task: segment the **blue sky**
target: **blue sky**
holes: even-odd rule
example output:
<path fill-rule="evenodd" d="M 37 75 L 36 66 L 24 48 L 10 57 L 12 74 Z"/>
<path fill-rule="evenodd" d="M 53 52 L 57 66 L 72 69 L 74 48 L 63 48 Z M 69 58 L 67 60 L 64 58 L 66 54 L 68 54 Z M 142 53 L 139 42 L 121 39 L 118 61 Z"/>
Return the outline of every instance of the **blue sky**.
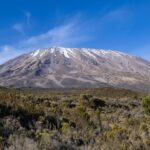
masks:
<path fill-rule="evenodd" d="M 0 3 L 0 64 L 3 63 L 9 59 L 28 52 L 38 48 L 42 48 L 54 46 L 69 47 L 77 47 L 106 49 L 110 49 L 124 52 L 133 55 L 139 56 L 144 58 L 150 60 L 150 0 L 81 0 L 12 0 L 1 0 Z"/>

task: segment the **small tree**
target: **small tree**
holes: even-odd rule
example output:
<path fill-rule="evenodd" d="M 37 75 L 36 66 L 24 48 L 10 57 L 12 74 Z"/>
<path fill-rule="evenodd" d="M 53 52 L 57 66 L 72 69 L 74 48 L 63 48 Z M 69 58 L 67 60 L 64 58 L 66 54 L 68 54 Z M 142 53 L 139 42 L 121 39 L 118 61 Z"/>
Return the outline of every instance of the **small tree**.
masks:
<path fill-rule="evenodd" d="M 106 106 L 105 101 L 102 100 L 97 98 L 95 98 L 91 99 L 91 101 L 89 102 L 89 106 L 94 109 L 95 109 L 95 110 Z"/>
<path fill-rule="evenodd" d="M 142 101 L 142 105 L 146 113 L 150 115 L 150 96 L 145 97 Z"/>

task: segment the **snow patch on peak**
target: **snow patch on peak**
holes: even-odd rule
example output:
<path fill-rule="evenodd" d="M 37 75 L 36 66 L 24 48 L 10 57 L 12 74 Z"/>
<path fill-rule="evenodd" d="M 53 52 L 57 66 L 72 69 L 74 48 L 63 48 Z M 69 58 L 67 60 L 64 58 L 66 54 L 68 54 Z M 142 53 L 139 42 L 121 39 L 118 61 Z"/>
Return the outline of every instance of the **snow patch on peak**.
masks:
<path fill-rule="evenodd" d="M 34 57 L 40 56 L 40 57 L 46 54 L 47 53 L 47 49 L 39 49 L 34 51 L 30 54 L 33 58 Z"/>
<path fill-rule="evenodd" d="M 76 57 L 78 53 L 80 53 L 86 56 L 96 58 L 96 56 L 108 57 L 112 56 L 110 57 L 117 57 L 126 56 L 133 57 L 122 52 L 111 50 L 98 49 L 82 48 L 72 48 L 56 47 L 50 47 L 52 48 L 43 49 L 39 49 L 32 52 L 31 55 L 33 57 L 42 57 L 42 56 L 47 54 L 50 53 L 52 54 L 58 52 L 63 55 L 67 58 Z"/>
<path fill-rule="evenodd" d="M 68 48 L 57 47 L 54 47 L 45 49 L 40 49 L 33 51 L 30 55 L 33 57 L 38 57 L 36 56 L 40 57 L 48 53 L 52 53 L 50 54 L 57 52 L 61 53 L 62 54 L 67 58 L 71 58 L 70 57 L 73 53 L 72 49 Z"/>
<path fill-rule="evenodd" d="M 90 50 L 91 49 L 83 49 L 84 54 L 85 54 L 92 57 L 96 58 L 96 57 L 93 52 L 95 52 Z"/>
<path fill-rule="evenodd" d="M 69 48 L 57 47 L 53 47 L 55 48 L 51 48 L 51 53 L 53 53 L 57 51 L 62 54 L 67 58 L 74 57 L 75 55 L 75 49 Z"/>
<path fill-rule="evenodd" d="M 70 58 L 69 53 L 69 51 L 65 48 L 58 48 L 60 53 L 64 54 L 65 57 Z"/>
<path fill-rule="evenodd" d="M 40 49 L 37 50 L 31 53 L 31 56 L 35 57 L 35 56 L 39 55 L 40 51 Z"/>

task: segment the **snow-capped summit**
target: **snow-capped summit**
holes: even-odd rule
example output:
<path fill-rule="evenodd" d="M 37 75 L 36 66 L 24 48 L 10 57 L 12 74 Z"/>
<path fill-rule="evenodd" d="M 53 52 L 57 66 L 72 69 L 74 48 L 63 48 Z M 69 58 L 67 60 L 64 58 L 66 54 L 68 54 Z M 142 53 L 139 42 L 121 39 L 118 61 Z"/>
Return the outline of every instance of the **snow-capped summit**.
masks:
<path fill-rule="evenodd" d="M 150 62 L 137 57 L 131 56 L 121 52 L 109 50 L 96 49 L 80 48 L 72 48 L 54 47 L 50 47 L 52 48 L 39 49 L 27 54 L 21 55 L 21 56 L 9 61 L 4 64 L 0 66 L 0 85 L 4 86 L 13 87 L 21 87 L 54 88 L 66 88 L 75 87 L 73 88 L 82 87 L 92 87 L 111 86 L 143 90 L 150 90 Z"/>
<path fill-rule="evenodd" d="M 63 54 L 66 58 L 74 57 L 77 53 L 81 53 L 83 55 L 95 57 L 95 55 L 99 56 L 102 55 L 106 56 L 115 55 L 121 56 L 122 55 L 128 55 L 126 54 L 121 52 L 109 50 L 96 49 L 80 48 L 81 49 L 77 48 L 79 49 L 75 48 L 71 48 L 55 47 L 51 47 L 53 48 L 41 49 L 36 50 L 30 54 L 32 55 L 30 56 L 36 56 L 40 57 L 48 54 L 49 53 L 59 53 Z"/>

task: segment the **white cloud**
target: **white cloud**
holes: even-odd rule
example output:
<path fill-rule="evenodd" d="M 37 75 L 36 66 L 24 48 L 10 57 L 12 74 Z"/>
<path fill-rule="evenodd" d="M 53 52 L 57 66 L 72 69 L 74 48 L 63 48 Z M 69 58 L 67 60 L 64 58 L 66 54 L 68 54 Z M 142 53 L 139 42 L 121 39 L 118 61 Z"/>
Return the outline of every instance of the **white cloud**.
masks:
<path fill-rule="evenodd" d="M 20 53 L 21 55 L 21 53 L 15 50 L 15 48 L 9 45 L 3 45 L 5 46 L 0 46 L 0 64 L 1 64 L 6 61 L 19 55 Z"/>
<path fill-rule="evenodd" d="M 12 50 L 13 48 L 14 47 L 7 45 L 3 45 L 5 46 L 1 46 L 0 49 L 0 50 L 4 52 L 8 52 Z"/>
<path fill-rule="evenodd" d="M 23 35 L 27 34 L 25 32 L 26 29 L 31 27 L 31 13 L 29 12 L 24 12 L 25 18 L 26 18 L 23 22 L 17 23 L 15 23 L 12 27 L 13 29 Z"/>
<path fill-rule="evenodd" d="M 127 22 L 125 21 L 129 22 L 128 21 L 131 17 L 132 16 L 130 10 L 128 8 L 124 7 L 123 8 L 119 8 L 111 11 L 107 13 L 101 18 L 102 20 L 100 21 L 104 21 L 105 24 L 107 21 L 112 21 L 110 22 L 115 21 L 116 23 L 121 22 Z"/>
<path fill-rule="evenodd" d="M 85 35 L 84 31 L 86 28 L 85 23 L 82 27 L 82 22 L 80 21 L 78 17 L 72 17 L 74 18 L 68 21 L 69 22 L 62 23 L 62 25 L 52 28 L 41 34 L 40 34 L 26 38 L 27 39 L 22 40 L 14 45 L 5 45 L 0 47 L 0 63 L 2 63 L 9 59 L 17 56 L 22 53 L 26 53 L 34 49 L 49 47 L 54 46 L 73 47 L 81 44 L 86 41 L 88 41 L 90 37 L 86 34 Z M 14 27 L 18 32 L 23 33 L 23 29 L 21 25 L 17 24 Z"/>
<path fill-rule="evenodd" d="M 25 12 L 26 22 L 27 26 L 30 27 L 31 25 L 31 13 L 27 11 Z"/>
<path fill-rule="evenodd" d="M 110 19 L 124 19 L 122 17 L 126 16 L 129 12 L 127 11 L 129 10 L 123 9 L 116 9 L 118 10 L 114 10 L 107 14 L 106 17 L 108 17 Z"/>
<path fill-rule="evenodd" d="M 22 23 L 18 23 L 14 24 L 12 28 L 18 32 L 22 34 L 24 34 L 24 24 Z"/>
<path fill-rule="evenodd" d="M 35 48 L 39 48 L 53 46 L 62 46 L 66 47 L 70 46 L 71 47 L 79 44 L 89 39 L 89 36 L 82 34 L 81 24 L 76 19 L 74 20 L 73 18 L 73 20 L 62 25 L 48 30 L 47 32 L 34 36 L 31 37 L 21 42 L 21 45 L 25 46 L 23 47 Z"/>

